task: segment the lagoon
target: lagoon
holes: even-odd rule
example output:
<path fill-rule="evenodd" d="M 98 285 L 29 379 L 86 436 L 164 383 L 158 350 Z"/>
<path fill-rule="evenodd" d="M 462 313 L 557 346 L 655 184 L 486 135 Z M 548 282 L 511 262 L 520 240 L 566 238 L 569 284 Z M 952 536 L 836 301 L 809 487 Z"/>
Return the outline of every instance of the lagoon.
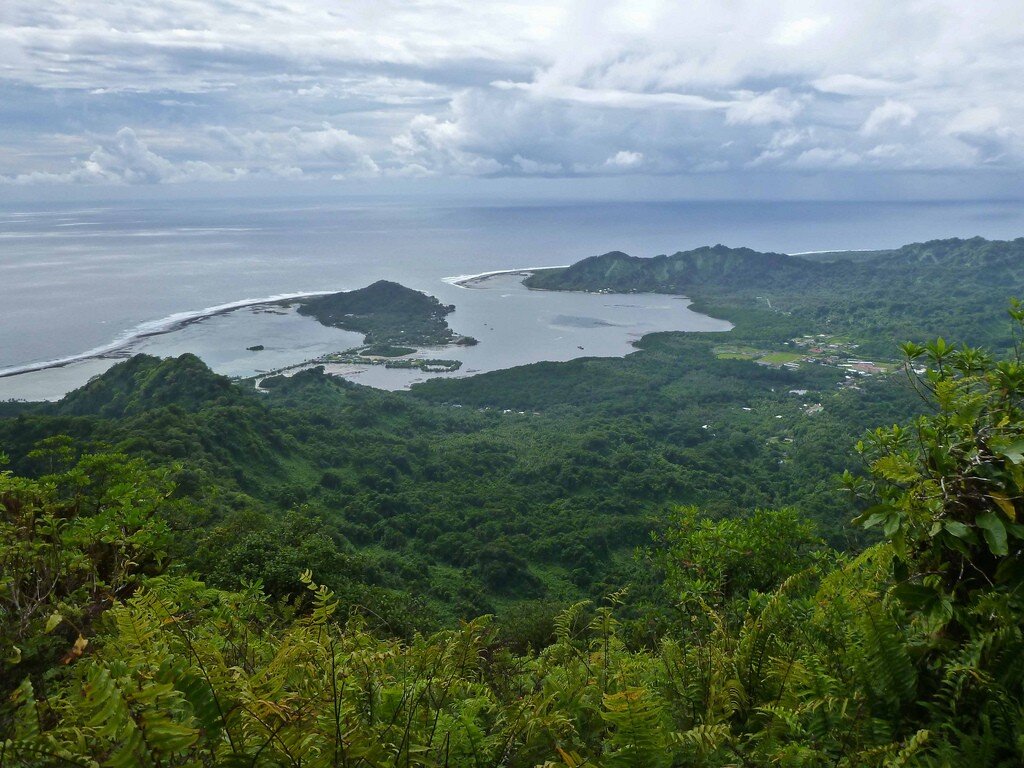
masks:
<path fill-rule="evenodd" d="M 464 363 L 459 375 L 545 359 L 628 354 L 637 335 L 655 330 L 719 330 L 699 324 L 684 300 L 653 296 L 545 295 L 525 290 L 516 279 L 499 277 L 474 290 L 445 282 L 445 278 L 518 267 L 565 265 L 613 248 L 644 257 L 714 243 L 786 252 L 891 247 L 918 240 L 952 236 L 1017 237 L 1024 231 L 1024 209 L 1016 202 L 829 203 L 775 202 L 583 203 L 540 201 L 531 204 L 379 202 L 220 199 L 171 203 L 127 203 L 6 205 L 0 212 L 0 372 L 122 345 L 175 317 L 204 315 L 208 308 L 283 294 L 349 290 L 386 278 L 429 293 L 459 309 L 448 318 L 454 330 L 480 338 L 480 346 L 458 350 Z M 249 308 L 231 311 L 159 336 L 148 336 L 122 350 L 160 354 L 197 353 L 217 371 L 244 376 L 350 347 L 355 336 L 297 316 L 268 314 Z M 91 360 L 45 371 L 0 379 L 0 399 L 56 398 L 102 370 L 108 360 Z M 352 378 L 381 387 L 408 386 L 421 373 L 363 369 Z M 263 352 L 248 352 L 246 346 L 265 345 Z"/>

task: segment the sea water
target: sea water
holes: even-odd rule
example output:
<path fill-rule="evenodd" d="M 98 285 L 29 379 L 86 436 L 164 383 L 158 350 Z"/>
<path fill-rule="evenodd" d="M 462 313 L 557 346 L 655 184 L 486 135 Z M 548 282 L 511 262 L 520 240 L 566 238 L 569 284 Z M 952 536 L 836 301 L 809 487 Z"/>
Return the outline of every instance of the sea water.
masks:
<path fill-rule="evenodd" d="M 5 206 L 0 212 L 0 373 L 70 358 L 89 358 L 67 366 L 0 378 L 0 398 L 57 398 L 114 362 L 88 357 L 90 352 L 173 354 L 194 351 L 216 370 L 229 375 L 248 375 L 357 345 L 359 335 L 324 327 L 309 318 L 250 307 L 183 324 L 216 308 L 277 295 L 354 289 L 384 278 L 427 292 L 459 308 L 448 319 L 455 331 L 479 338 L 480 346 L 439 351 L 436 356 L 463 360 L 460 375 L 537 361 L 627 353 L 636 337 L 653 330 L 725 330 L 729 325 L 690 311 L 685 301 L 662 296 L 613 296 L 526 291 L 515 277 L 499 277 L 476 289 L 462 288 L 446 278 L 519 267 L 562 265 L 614 249 L 644 257 L 714 243 L 785 252 L 896 247 L 908 242 L 944 237 L 1012 238 L 1024 234 L 1024 209 L 1016 202 L 838 203 L 758 203 L 754 202 L 459 204 L 220 200 L 135 204 Z M 360 368 L 348 372 L 356 380 L 387 388 L 404 387 L 424 377 L 423 372 Z M 259 353 L 245 347 L 264 345 Z"/>

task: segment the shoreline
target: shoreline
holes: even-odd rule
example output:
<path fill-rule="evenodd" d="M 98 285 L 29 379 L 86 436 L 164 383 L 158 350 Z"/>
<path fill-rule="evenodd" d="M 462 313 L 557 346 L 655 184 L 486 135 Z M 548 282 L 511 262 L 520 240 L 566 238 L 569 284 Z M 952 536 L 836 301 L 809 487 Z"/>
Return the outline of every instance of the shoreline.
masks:
<path fill-rule="evenodd" d="M 58 368 L 90 360 L 116 357 L 118 353 L 145 339 L 174 332 L 197 322 L 245 308 L 268 306 L 281 306 L 298 299 L 326 295 L 332 291 L 315 291 L 275 295 L 258 299 L 245 299 L 192 311 L 176 313 L 157 320 L 143 322 L 124 332 L 112 342 L 80 353 L 50 360 L 23 364 L 0 369 L 0 379 L 46 370 Z"/>
<path fill-rule="evenodd" d="M 52 359 L 0 368 L 0 379 L 64 367 L 78 363 L 101 359 L 115 359 L 134 344 L 151 337 L 172 333 L 193 324 L 241 309 L 266 306 L 280 306 L 299 299 L 327 295 L 336 291 L 320 290 L 271 295 L 267 297 L 244 299 L 190 311 L 175 313 L 156 320 L 145 321 L 125 331 L 112 341 L 83 352 Z M 460 275 L 442 278 L 442 282 L 462 288 L 472 288 L 475 283 L 500 275 L 521 273 L 525 275 L 539 270 L 564 268 L 570 265 L 531 267 L 495 270 L 474 274 Z"/>
<path fill-rule="evenodd" d="M 473 274 L 451 276 L 442 278 L 442 282 L 461 288 L 471 288 L 478 283 L 490 278 L 502 275 L 522 274 L 527 275 L 538 271 L 554 269 L 565 269 L 572 265 L 554 265 L 550 266 L 526 267 L 507 269 L 495 270 Z"/>
<path fill-rule="evenodd" d="M 887 249 L 865 248 L 859 249 L 834 249 L 816 250 L 800 252 L 792 252 L 783 255 L 796 256 L 815 255 L 819 254 L 842 253 L 863 253 L 874 252 Z"/>

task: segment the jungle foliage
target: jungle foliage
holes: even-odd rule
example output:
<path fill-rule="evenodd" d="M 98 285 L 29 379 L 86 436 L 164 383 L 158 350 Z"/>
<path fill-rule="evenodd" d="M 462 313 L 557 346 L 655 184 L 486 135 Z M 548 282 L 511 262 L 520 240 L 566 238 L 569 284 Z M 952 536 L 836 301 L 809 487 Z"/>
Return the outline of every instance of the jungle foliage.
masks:
<path fill-rule="evenodd" d="M 943 336 L 1008 352 L 1009 327 L 993 310 L 993 296 L 1020 295 L 1024 289 L 1024 238 L 1008 241 L 991 241 L 979 237 L 915 243 L 891 250 L 794 256 L 719 245 L 650 258 L 634 258 L 618 251 L 589 258 L 564 269 L 540 271 L 525 281 L 531 287 L 555 290 L 596 290 L 682 293 L 731 318 L 734 309 L 760 305 L 814 327 L 820 332 L 847 334 L 858 339 L 869 354 L 889 354 L 893 346 L 907 339 Z"/>
<path fill-rule="evenodd" d="M 1024 361 L 1019 348 L 1005 360 L 939 340 L 925 346 L 906 345 L 904 369 L 927 411 L 909 424 L 872 430 L 858 445 L 864 471 L 845 476 L 848 489 L 863 501 L 859 524 L 880 531 L 880 540 L 856 555 L 835 553 L 792 510 L 754 512 L 712 521 L 684 507 L 637 557 L 643 566 L 602 600 L 577 602 L 554 616 L 549 639 L 518 649 L 504 640 L 487 616 L 401 640 L 373 628 L 367 611 L 318 581 L 315 567 L 295 574 L 300 588 L 274 598 L 258 579 L 227 590 L 199 582 L 188 564 L 168 557 L 172 532 L 195 518 L 195 509 L 169 484 L 176 468 L 152 468 L 118 453 L 81 453 L 66 439 L 49 440 L 33 454 L 37 477 L 0 474 L 0 628 L 3 707 L 0 765 L 7 766 L 592 766 L 1012 766 L 1024 761 L 1024 558 Z M 1024 308 L 1013 307 L 1014 319 L 1024 325 Z"/>
<path fill-rule="evenodd" d="M 1019 765 L 1024 755 L 1024 677 L 1021 592 L 1024 495 L 1024 365 L 1020 343 L 1024 309 L 1014 303 L 1009 326 L 993 317 L 991 298 L 1020 284 L 1014 264 L 1022 242 L 937 241 L 890 252 L 889 286 L 851 297 L 828 279 L 789 289 L 788 256 L 775 265 L 784 278 L 767 297 L 727 277 L 759 254 L 698 253 L 700 308 L 736 324 L 728 334 L 653 334 L 625 359 L 582 359 L 429 382 L 408 393 L 375 392 L 310 369 L 261 394 L 213 374 L 197 357 L 128 359 L 56 404 L 0 403 L 0 593 L 0 767 L 43 766 L 760 766 Z M 898 374 L 861 378 L 821 361 L 789 368 L 721 355 L 721 345 L 779 350 L 797 337 L 845 329 L 866 348 L 904 361 Z M 942 327 L 996 348 L 889 344 L 902 330 Z M 815 271 L 852 270 L 884 254 L 818 259 Z M 864 461 L 843 476 L 855 450 Z M 933 268 L 949 273 L 936 291 Z"/>
<path fill-rule="evenodd" d="M 863 539 L 845 525 L 855 508 L 839 491 L 838 479 L 857 435 L 873 424 L 906 419 L 917 408 L 912 390 L 891 379 L 862 380 L 857 388 L 838 388 L 846 379 L 840 370 L 816 365 L 793 371 L 715 357 L 717 335 L 664 334 L 645 338 L 642 351 L 625 359 L 586 359 L 563 364 L 545 364 L 423 386 L 411 394 L 374 391 L 311 371 L 285 379 L 266 396 L 245 390 L 212 373 L 191 355 L 172 360 L 137 357 L 120 364 L 58 404 L 33 406 L 0 421 L 0 442 L 17 472 L 34 477 L 44 470 L 31 451 L 40 440 L 67 433 L 82 452 L 113 449 L 170 469 L 178 489 L 201 512 L 174 537 L 175 553 L 189 562 L 199 576 L 223 588 L 240 587 L 239 574 L 261 578 L 275 598 L 300 593 L 295 564 L 317 552 L 320 580 L 338 593 L 359 593 L 374 605 L 402 603 L 408 617 L 381 610 L 399 635 L 486 613 L 522 617 L 538 602 L 551 606 L 599 596 L 635 567 L 631 552 L 663 524 L 669 507 L 689 504 L 714 517 L 729 517 L 739 509 L 789 506 L 818 522 L 822 535 L 836 547 Z M 756 317 L 732 333 L 764 334 L 769 326 Z M 805 405 L 821 402 L 825 410 L 808 416 Z"/>
<path fill-rule="evenodd" d="M 449 327 L 445 317 L 456 309 L 451 305 L 443 305 L 434 297 L 390 281 L 380 280 L 364 288 L 305 299 L 300 302 L 298 312 L 313 317 L 323 324 L 365 334 L 364 343 L 386 347 L 393 345 L 438 345 L 452 343 L 456 337 Z"/>

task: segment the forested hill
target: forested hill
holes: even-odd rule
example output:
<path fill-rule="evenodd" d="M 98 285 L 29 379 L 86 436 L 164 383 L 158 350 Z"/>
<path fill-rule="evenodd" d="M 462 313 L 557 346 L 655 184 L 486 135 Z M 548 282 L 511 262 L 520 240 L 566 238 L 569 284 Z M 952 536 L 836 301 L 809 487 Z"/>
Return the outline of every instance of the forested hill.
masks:
<path fill-rule="evenodd" d="M 738 507 L 790 506 L 819 521 L 822 535 L 838 545 L 846 542 L 852 506 L 836 489 L 835 475 L 847 464 L 853 442 L 870 425 L 901 420 L 913 412 L 914 396 L 893 379 L 866 379 L 849 388 L 846 370 L 814 364 L 795 370 L 717 355 L 722 334 L 661 334 L 644 339 L 642 353 L 628 357 L 542 364 L 461 379 L 434 382 L 411 393 L 391 393 L 358 386 L 313 370 L 287 377 L 266 394 L 217 376 L 191 354 L 168 360 L 139 356 L 123 362 L 57 403 L 8 408 L 9 418 L 0 417 L 0 449 L 16 472 L 45 472 L 54 438 L 66 458 L 100 446 L 112 447 L 171 470 L 180 492 L 203 511 L 179 529 L 174 552 L 205 581 L 232 588 L 257 577 L 274 597 L 303 593 L 297 575 L 304 560 L 320 580 L 383 617 L 391 631 L 431 628 L 490 611 L 517 626 L 532 622 L 515 616 L 526 607 L 551 617 L 549 607 L 600 594 L 631 562 L 632 549 L 645 543 L 672 504 L 698 504 L 711 515 L 731 515 Z M 729 338 L 759 344 L 741 322 Z"/>
<path fill-rule="evenodd" d="M 1024 382 L 1018 362 L 938 340 L 897 350 L 889 341 L 897 308 L 914 322 L 941 325 L 1003 289 L 982 281 L 1014 278 L 1020 244 L 958 241 L 909 247 L 878 257 L 877 274 L 922 276 L 866 296 L 856 284 L 827 291 L 824 275 L 857 265 L 816 265 L 821 285 L 763 291 L 754 279 L 727 291 L 760 255 L 707 249 L 685 261 L 707 280 L 690 292 L 716 304 L 735 325 L 728 333 L 660 333 L 644 337 L 628 357 L 537 364 L 460 379 L 436 379 L 405 393 L 375 391 L 309 369 L 263 393 L 216 375 L 195 357 L 127 359 L 60 402 L 0 408 L 0 766 L 460 766 L 648 768 L 754 766 L 1018 766 L 1024 758 L 1024 498 Z M 821 332 L 829 324 L 856 329 L 865 344 Z M 890 357 L 865 364 L 864 349 L 873 342 Z M 978 328 L 994 327 L 1001 310 L 988 305 Z M 777 275 L 788 274 L 794 257 L 773 255 Z M 641 270 L 644 264 L 618 254 L 606 261 Z M 1010 305 L 1017 332 L 1024 332 L 1024 308 Z M 887 329 L 872 337 L 871 317 Z"/>
<path fill-rule="evenodd" d="M 434 297 L 390 281 L 380 280 L 362 289 L 331 294 L 301 301 L 298 313 L 312 316 L 325 325 L 364 333 L 366 344 L 395 344 L 436 345 L 452 343 L 457 337 L 447 324 L 446 316 L 455 310 L 454 305 L 444 305 Z"/>
<path fill-rule="evenodd" d="M 1024 295 L 1024 237 L 1009 241 L 991 241 L 978 237 L 969 239 L 945 239 L 907 245 L 890 251 L 829 253 L 827 259 L 758 252 L 745 248 L 729 248 L 721 245 L 650 258 L 634 258 L 618 251 L 589 258 L 567 268 L 537 272 L 525 281 L 529 287 L 548 290 L 631 291 L 680 293 L 724 311 L 759 304 L 814 325 L 819 331 L 845 334 L 855 338 L 873 353 L 883 354 L 904 339 L 946 336 L 1003 350 L 1010 346 L 1009 324 L 991 308 L 1004 305 L 1010 297 Z"/>
<path fill-rule="evenodd" d="M 1024 504 L 1024 381 L 1018 363 L 942 342 L 905 346 L 907 372 L 928 413 L 908 427 L 875 428 L 859 445 L 860 463 L 840 447 L 858 424 L 903 421 L 895 376 L 846 386 L 825 364 L 785 370 L 710 354 L 721 340 L 667 333 L 649 338 L 632 358 L 539 366 L 444 385 L 436 396 L 510 401 L 534 391 L 536 411 L 481 410 L 345 384 L 314 370 L 298 373 L 266 397 L 230 384 L 190 358 L 129 360 L 74 397 L 0 421 L 0 766 L 250 766 L 647 768 L 1020 766 L 1024 760 Z M 840 554 L 823 543 L 811 521 L 779 503 L 794 493 L 825 522 L 843 509 L 826 490 L 842 484 L 858 502 L 857 524 L 881 533 L 860 553 Z M 750 315 L 731 332 L 732 345 L 755 339 Z M 856 470 L 837 479 L 829 464 L 839 456 Z M 1011 313 L 1024 331 L 1024 308 Z"/>
<path fill-rule="evenodd" d="M 608 290 L 619 292 L 683 292 L 703 285 L 724 285 L 732 287 L 763 287 L 801 283 L 822 276 L 830 276 L 836 271 L 834 267 L 783 254 L 758 252 L 747 248 L 729 248 L 722 244 L 669 255 L 662 255 L 651 258 L 639 258 L 617 251 L 587 258 L 565 269 L 539 271 L 527 278 L 525 284 L 532 288 L 554 290 L 581 290 L 585 291 Z"/>
<path fill-rule="evenodd" d="M 185 354 L 175 359 L 161 359 L 146 355 L 136 355 L 69 394 L 51 408 L 56 412 L 65 415 L 93 415 L 117 418 L 171 406 L 193 412 L 214 403 L 236 404 L 246 396 L 226 378 L 215 374 L 195 355 Z"/>

